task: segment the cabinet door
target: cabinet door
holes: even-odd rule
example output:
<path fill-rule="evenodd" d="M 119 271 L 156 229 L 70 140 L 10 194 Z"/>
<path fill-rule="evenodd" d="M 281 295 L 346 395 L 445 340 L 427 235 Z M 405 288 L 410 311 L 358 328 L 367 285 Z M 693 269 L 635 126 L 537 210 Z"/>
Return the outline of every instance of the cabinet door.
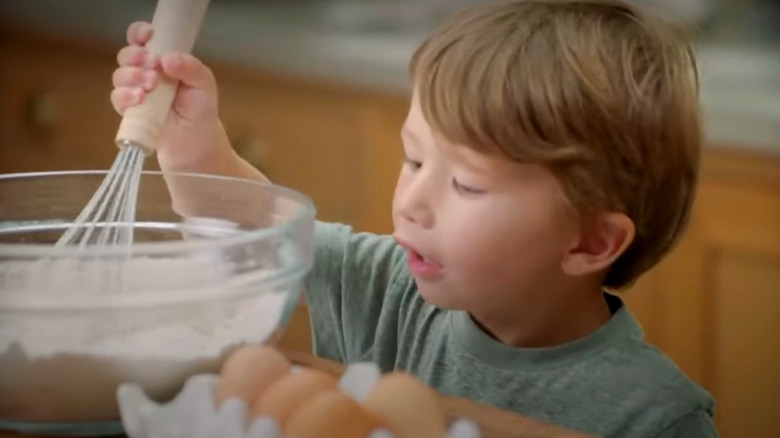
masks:
<path fill-rule="evenodd" d="M 780 286 L 780 185 L 773 187 L 751 187 L 718 183 L 703 188 L 701 203 L 710 213 L 703 219 L 705 230 L 701 256 L 703 260 L 703 282 L 702 307 L 709 310 L 703 322 L 703 334 L 706 358 L 701 364 L 703 381 L 714 393 L 718 399 L 720 408 L 719 424 L 724 438 L 748 436 L 780 436 L 780 419 L 777 415 L 777 401 L 780 397 Z"/>
<path fill-rule="evenodd" d="M 118 151 L 114 144 L 114 137 L 120 119 L 110 106 L 111 76 L 116 64 L 110 51 L 91 52 L 54 44 L 35 42 L 0 34 L 0 173 L 52 170 L 108 169 Z"/>
<path fill-rule="evenodd" d="M 711 153 L 705 161 L 702 181 L 690 229 L 685 239 L 670 257 L 627 294 L 629 304 L 645 327 L 649 340 L 674 359 L 687 374 L 711 391 L 717 402 L 716 419 L 722 438 L 734 438 L 752 436 L 780 436 L 780 419 L 777 415 L 776 401 L 780 398 L 780 248 L 780 160 L 753 158 Z"/>
<path fill-rule="evenodd" d="M 379 233 L 389 233 L 393 232 L 392 213 L 392 202 L 396 183 L 404 155 L 400 132 L 408 111 L 409 103 L 408 98 L 392 96 L 377 96 L 366 100 L 361 107 L 360 116 L 361 140 L 356 150 L 362 163 L 357 170 L 357 176 L 362 183 L 358 186 L 361 208 L 356 213 L 354 225 L 358 230 Z"/>
<path fill-rule="evenodd" d="M 313 354 L 312 341 L 312 335 L 310 317 L 307 305 L 303 296 L 301 296 L 301 300 L 296 307 L 279 341 L 279 345 L 283 348 L 289 350 L 293 350 Z"/>
<path fill-rule="evenodd" d="M 355 124 L 355 108 L 348 99 L 344 99 L 338 94 L 301 84 L 261 77 L 234 76 L 230 73 L 219 73 L 218 77 L 220 92 L 220 107 L 221 117 L 235 149 L 248 161 L 267 175 L 274 183 L 294 189 L 312 198 L 318 210 L 319 220 L 351 222 L 355 211 L 361 208 L 354 196 L 356 186 L 363 183 L 354 177 L 357 164 L 354 152 L 359 138 L 359 129 Z"/>

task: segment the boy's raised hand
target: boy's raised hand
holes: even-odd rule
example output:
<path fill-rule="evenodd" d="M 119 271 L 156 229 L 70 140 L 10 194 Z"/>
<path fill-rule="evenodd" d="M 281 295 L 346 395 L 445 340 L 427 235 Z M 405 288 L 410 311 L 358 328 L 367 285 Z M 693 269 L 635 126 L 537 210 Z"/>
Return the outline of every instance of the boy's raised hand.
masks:
<path fill-rule="evenodd" d="M 184 53 L 171 53 L 154 60 L 144 47 L 151 38 L 153 31 L 151 24 L 146 22 L 134 22 L 129 27 L 127 33 L 128 46 L 121 49 L 117 56 L 119 67 L 114 71 L 112 80 L 114 88 L 111 94 L 111 103 L 118 114 L 123 114 L 127 108 L 141 103 L 147 94 L 158 84 L 161 74 L 180 81 L 157 151 L 158 159 L 163 170 L 174 171 L 226 174 L 236 176 L 246 176 L 246 165 L 234 152 L 218 118 L 217 91 L 216 81 L 210 69 L 194 56 Z"/>
<path fill-rule="evenodd" d="M 217 98 L 216 83 L 210 70 L 194 56 L 184 53 L 169 53 L 155 60 L 146 50 L 145 45 L 152 37 L 152 25 L 146 22 L 135 22 L 128 27 L 127 38 L 129 45 L 121 49 L 117 56 L 119 67 L 113 74 L 114 89 L 111 95 L 111 101 L 117 111 L 121 114 L 129 107 L 140 103 L 147 93 L 157 85 L 160 71 L 171 78 L 179 80 L 180 84 L 172 108 L 172 124 L 201 122 L 217 118 Z"/>

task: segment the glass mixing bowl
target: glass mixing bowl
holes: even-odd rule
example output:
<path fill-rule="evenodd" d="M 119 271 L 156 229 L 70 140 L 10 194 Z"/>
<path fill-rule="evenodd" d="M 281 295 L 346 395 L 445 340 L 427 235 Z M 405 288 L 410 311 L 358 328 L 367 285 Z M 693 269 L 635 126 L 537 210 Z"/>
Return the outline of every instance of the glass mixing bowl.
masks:
<path fill-rule="evenodd" d="M 309 198 L 286 188 L 258 182 L 214 176 L 144 172 L 140 180 L 133 246 L 69 246 L 55 250 L 54 243 L 70 227 L 108 173 L 99 171 L 87 172 L 65 172 L 0 175 L 0 430 L 49 435 L 103 436 L 122 433 L 116 396 L 119 383 L 138 382 L 150 397 L 162 401 L 172 398 L 191 374 L 218 371 L 224 356 L 237 346 L 249 343 L 272 343 L 285 326 L 299 298 L 303 279 L 313 264 L 314 206 Z"/>

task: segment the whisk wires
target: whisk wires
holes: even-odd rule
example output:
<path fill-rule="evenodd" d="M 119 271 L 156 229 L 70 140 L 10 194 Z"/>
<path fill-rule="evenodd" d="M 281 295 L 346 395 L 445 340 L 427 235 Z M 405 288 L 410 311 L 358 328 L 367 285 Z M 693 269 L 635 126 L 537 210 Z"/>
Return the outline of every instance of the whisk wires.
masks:
<path fill-rule="evenodd" d="M 89 245 L 106 246 L 125 246 L 129 248 L 134 239 L 134 224 L 136 216 L 137 201 L 145 155 L 144 148 L 129 141 L 120 145 L 120 150 L 107 175 L 93 196 L 73 223 L 55 244 L 55 248 L 75 245 L 82 249 Z"/>

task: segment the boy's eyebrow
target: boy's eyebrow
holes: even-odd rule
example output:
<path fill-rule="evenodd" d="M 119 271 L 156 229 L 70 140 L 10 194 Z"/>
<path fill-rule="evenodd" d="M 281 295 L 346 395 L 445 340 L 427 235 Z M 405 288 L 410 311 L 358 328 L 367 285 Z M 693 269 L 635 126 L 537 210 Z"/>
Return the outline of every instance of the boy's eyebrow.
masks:
<path fill-rule="evenodd" d="M 508 161 L 496 155 L 491 155 L 476 151 L 472 148 L 461 145 L 449 145 L 446 150 L 448 155 L 462 166 L 476 173 L 481 174 L 494 176 L 501 175 L 509 175 L 514 174 L 516 170 L 515 166 Z"/>

